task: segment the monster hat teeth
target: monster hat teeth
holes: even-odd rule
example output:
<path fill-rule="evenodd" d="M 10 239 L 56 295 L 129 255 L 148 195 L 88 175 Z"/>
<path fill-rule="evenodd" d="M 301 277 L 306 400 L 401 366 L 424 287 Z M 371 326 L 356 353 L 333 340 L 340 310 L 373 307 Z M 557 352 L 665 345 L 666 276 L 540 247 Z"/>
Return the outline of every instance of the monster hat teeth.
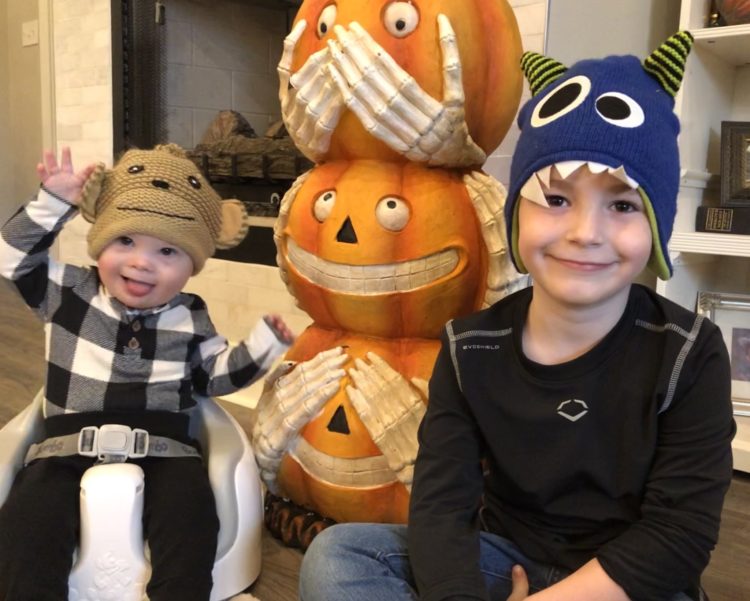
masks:
<path fill-rule="evenodd" d="M 547 206 L 546 191 L 550 186 L 552 168 L 554 167 L 561 178 L 566 179 L 573 173 L 585 165 L 592 174 L 608 173 L 633 189 L 637 189 L 639 187 L 637 182 L 629 176 L 623 166 L 613 168 L 603 164 L 590 161 L 563 161 L 552 165 L 546 166 L 534 174 L 522 187 L 520 193 L 525 198 L 542 206 Z"/>

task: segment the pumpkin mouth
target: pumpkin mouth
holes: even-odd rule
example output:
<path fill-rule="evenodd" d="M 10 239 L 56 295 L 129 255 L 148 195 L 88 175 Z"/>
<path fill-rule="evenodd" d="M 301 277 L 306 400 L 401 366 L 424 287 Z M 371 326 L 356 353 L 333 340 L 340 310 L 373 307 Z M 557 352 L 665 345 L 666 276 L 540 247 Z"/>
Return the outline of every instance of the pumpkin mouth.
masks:
<path fill-rule="evenodd" d="M 334 292 L 362 295 L 375 295 L 399 292 L 407 292 L 430 284 L 454 271 L 459 263 L 459 252 L 454 249 L 448 249 L 425 257 L 397 263 L 370 265 L 354 265 L 331 262 L 321 258 L 299 247 L 292 239 L 288 239 L 287 247 L 288 259 L 300 274 L 311 282 Z"/>
<path fill-rule="evenodd" d="M 398 481 L 393 471 L 389 468 L 385 457 L 381 455 L 377 456 L 356 458 L 344 458 L 332 456 L 315 449 L 307 440 L 300 436 L 293 447 L 288 450 L 289 454 L 307 474 L 320 481 L 331 485 L 362 489 L 378 487 L 391 484 Z"/>

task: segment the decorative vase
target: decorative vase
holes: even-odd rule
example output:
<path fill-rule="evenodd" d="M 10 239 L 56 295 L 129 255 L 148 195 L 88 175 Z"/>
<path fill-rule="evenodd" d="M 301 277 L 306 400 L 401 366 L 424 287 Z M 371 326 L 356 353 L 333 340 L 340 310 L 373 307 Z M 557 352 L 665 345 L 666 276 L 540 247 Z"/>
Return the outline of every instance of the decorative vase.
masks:
<path fill-rule="evenodd" d="M 716 0 L 716 5 L 717 9 L 725 21 L 727 25 L 734 25 L 750 23 L 750 0 Z"/>

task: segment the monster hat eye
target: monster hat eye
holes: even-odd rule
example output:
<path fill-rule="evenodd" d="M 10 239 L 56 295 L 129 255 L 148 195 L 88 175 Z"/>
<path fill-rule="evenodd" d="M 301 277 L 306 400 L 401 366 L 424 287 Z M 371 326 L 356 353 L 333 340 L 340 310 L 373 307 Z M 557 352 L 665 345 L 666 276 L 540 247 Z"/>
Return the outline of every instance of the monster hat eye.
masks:
<path fill-rule="evenodd" d="M 146 168 L 142 165 L 133 165 L 127 168 L 128 173 L 129 173 L 133 174 L 143 172 Z"/>
<path fill-rule="evenodd" d="M 198 179 L 198 178 L 192 175 L 191 175 L 187 177 L 187 180 L 191 186 L 195 189 L 200 189 L 201 187 L 201 183 Z"/>
<path fill-rule="evenodd" d="M 331 31 L 336 20 L 337 14 L 337 6 L 334 4 L 330 4 L 324 8 L 320 15 L 317 26 L 317 34 L 319 38 L 323 38 L 329 31 Z"/>
<path fill-rule="evenodd" d="M 414 31 L 418 25 L 420 20 L 420 16 L 418 10 L 411 2 L 403 1 L 398 1 L 388 4 L 383 12 L 383 22 L 386 29 L 393 36 L 399 38 L 405 37 Z"/>
<path fill-rule="evenodd" d="M 645 117 L 642 107 L 632 98 L 620 92 L 611 92 L 600 95 L 596 100 L 595 105 L 597 113 L 607 122 L 616 126 L 626 128 L 634 128 L 639 126 L 644 123 Z"/>
<path fill-rule="evenodd" d="M 336 190 L 328 190 L 319 195 L 314 202 L 313 207 L 313 214 L 316 220 L 321 223 L 327 219 L 332 211 L 336 201 Z"/>
<path fill-rule="evenodd" d="M 395 197 L 385 197 L 379 201 L 376 207 L 376 218 L 382 227 L 389 231 L 395 232 L 403 230 L 410 218 L 410 209 L 407 203 L 402 199 Z"/>
<path fill-rule="evenodd" d="M 591 82 L 587 76 L 579 75 L 562 82 L 543 97 L 541 101 L 536 105 L 531 118 L 531 126 L 536 127 L 541 127 L 556 120 L 570 112 L 582 104 L 589 94 L 591 89 Z"/>

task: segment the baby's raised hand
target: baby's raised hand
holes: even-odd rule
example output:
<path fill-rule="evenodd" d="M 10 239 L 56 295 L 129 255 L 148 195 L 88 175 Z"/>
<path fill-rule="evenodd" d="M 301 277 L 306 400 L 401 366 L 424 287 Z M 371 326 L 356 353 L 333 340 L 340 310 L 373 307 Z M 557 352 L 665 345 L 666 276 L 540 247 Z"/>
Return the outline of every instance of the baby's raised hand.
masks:
<path fill-rule="evenodd" d="M 63 147 L 61 161 L 59 165 L 55 153 L 50 150 L 45 150 L 41 162 L 36 165 L 37 174 L 45 189 L 54 195 L 63 199 L 73 205 L 78 205 L 80 201 L 80 196 L 83 186 L 95 168 L 94 164 L 88 165 L 78 172 L 74 171 L 69 147 Z"/>
<path fill-rule="evenodd" d="M 292 331 L 280 316 L 275 314 L 271 314 L 269 315 L 265 315 L 263 319 L 275 334 L 278 340 L 286 344 L 291 344 L 296 339 Z"/>

